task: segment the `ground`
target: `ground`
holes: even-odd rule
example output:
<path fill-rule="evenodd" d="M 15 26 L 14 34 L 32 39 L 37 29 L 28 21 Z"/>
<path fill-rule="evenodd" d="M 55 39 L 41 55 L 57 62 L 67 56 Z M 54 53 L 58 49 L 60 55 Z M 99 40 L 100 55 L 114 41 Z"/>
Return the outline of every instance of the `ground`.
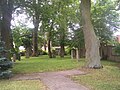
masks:
<path fill-rule="evenodd" d="M 104 65 L 103 69 L 98 70 L 94 70 L 90 69 L 89 70 L 81 68 L 81 66 L 83 66 L 85 61 L 83 60 L 85 59 L 81 59 L 80 62 L 74 61 L 76 60 L 71 60 L 70 57 L 66 57 L 63 59 L 58 58 L 50 59 L 46 56 L 42 56 L 40 57 L 27 59 L 23 58 L 21 61 L 17 61 L 15 64 L 13 69 L 12 70 L 14 74 L 14 78 L 17 76 L 23 76 L 27 74 L 33 74 L 35 75 L 36 73 L 45 72 L 45 73 L 48 72 L 48 73 L 55 72 L 71 70 L 72 69 L 80 71 L 86 73 L 83 75 L 76 75 L 75 73 L 71 75 L 68 77 L 67 75 L 67 80 L 70 80 L 71 82 L 75 81 L 78 86 L 78 84 L 90 89 L 91 90 L 119 90 L 120 86 L 120 68 L 118 63 L 107 61 L 102 61 L 103 67 Z M 48 86 L 46 86 L 44 80 L 41 79 L 43 78 L 38 78 L 34 79 L 30 79 L 32 80 L 27 79 L 17 80 L 5 80 L 0 81 L 0 90 L 48 90 Z M 48 79 L 48 80 L 52 81 L 49 79 Z M 59 79 L 57 80 L 60 81 Z M 59 77 L 59 75 L 57 76 Z M 53 77 L 52 79 L 54 79 Z M 75 77 L 74 75 L 75 74 Z M 66 76 L 65 77 L 66 79 Z"/>
<path fill-rule="evenodd" d="M 76 83 L 71 80 L 68 76 L 77 75 L 83 75 L 86 73 L 79 71 L 81 70 L 66 70 L 64 71 L 50 72 L 38 73 L 28 74 L 16 75 L 12 78 L 10 79 L 13 80 L 40 80 L 49 88 L 46 90 L 90 90 L 82 85 Z"/>

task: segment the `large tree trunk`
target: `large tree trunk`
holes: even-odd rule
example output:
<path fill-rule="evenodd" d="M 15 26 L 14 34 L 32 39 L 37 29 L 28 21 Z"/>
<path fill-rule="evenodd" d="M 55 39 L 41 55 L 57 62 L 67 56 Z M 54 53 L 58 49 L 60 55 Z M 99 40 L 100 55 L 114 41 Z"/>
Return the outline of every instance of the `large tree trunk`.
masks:
<path fill-rule="evenodd" d="M 33 52 L 32 56 L 38 56 L 38 26 L 34 28 L 33 35 Z"/>
<path fill-rule="evenodd" d="M 13 49 L 13 41 L 11 27 L 10 29 L 12 16 L 13 6 L 13 0 L 2 0 L 1 3 L 2 6 L 1 7 L 2 14 L 1 29 L 1 33 L 2 41 L 6 42 L 5 43 L 5 48 L 8 50 Z M 10 59 L 10 53 L 8 53 L 7 57 Z"/>
<path fill-rule="evenodd" d="M 34 21 L 34 25 L 33 38 L 33 52 L 32 56 L 38 56 L 38 34 L 39 22 L 40 22 L 39 17 L 39 15 L 36 11 L 35 14 Z"/>
<path fill-rule="evenodd" d="M 99 51 L 99 44 L 100 46 L 99 42 L 100 43 L 95 34 L 93 26 L 91 20 L 90 11 L 91 5 L 91 1 L 89 0 L 81 0 L 82 15 L 83 27 L 84 36 L 85 40 L 86 55 L 86 63 L 87 61 L 86 66 L 88 68 L 99 68 L 103 67 L 101 65 Z"/>

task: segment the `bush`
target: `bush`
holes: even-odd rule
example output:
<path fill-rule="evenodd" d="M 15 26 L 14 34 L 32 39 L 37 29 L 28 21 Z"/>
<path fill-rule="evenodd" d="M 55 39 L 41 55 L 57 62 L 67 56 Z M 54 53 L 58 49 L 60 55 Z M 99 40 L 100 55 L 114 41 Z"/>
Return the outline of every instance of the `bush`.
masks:
<path fill-rule="evenodd" d="M 12 75 L 11 71 L 7 70 L 10 68 L 12 68 L 12 62 L 6 58 L 7 49 L 6 51 L 4 47 L 5 45 L 5 43 L 1 41 L 0 42 L 0 79 L 10 78 Z"/>
<path fill-rule="evenodd" d="M 119 55 L 120 55 L 120 44 L 118 44 L 115 48 L 115 52 Z"/>

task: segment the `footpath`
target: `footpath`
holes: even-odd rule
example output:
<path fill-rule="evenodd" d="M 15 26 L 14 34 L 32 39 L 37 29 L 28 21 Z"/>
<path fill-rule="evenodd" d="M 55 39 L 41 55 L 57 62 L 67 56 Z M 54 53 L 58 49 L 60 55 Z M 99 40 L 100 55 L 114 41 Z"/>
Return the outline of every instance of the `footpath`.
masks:
<path fill-rule="evenodd" d="M 76 83 L 69 78 L 69 76 L 77 75 L 81 75 L 85 74 L 85 73 L 79 70 L 68 70 L 66 71 L 52 72 L 39 73 L 27 74 L 20 74 L 13 77 L 12 80 L 41 80 L 44 84 L 45 85 L 46 85 L 48 89 L 46 90 L 89 90 L 89 89 L 82 85 Z"/>

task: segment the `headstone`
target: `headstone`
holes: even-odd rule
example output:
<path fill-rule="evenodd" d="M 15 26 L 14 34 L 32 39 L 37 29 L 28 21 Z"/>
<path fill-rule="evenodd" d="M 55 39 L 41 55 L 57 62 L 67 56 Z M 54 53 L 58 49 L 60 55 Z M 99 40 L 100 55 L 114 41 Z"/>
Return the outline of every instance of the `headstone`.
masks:
<path fill-rule="evenodd" d="M 13 62 L 16 62 L 16 54 L 13 54 Z"/>
<path fill-rule="evenodd" d="M 80 58 L 79 53 L 79 49 L 77 47 L 76 50 L 76 58 L 79 62 Z"/>
<path fill-rule="evenodd" d="M 71 59 L 76 59 L 76 51 L 77 50 L 73 49 L 71 51 Z"/>
<path fill-rule="evenodd" d="M 55 58 L 56 58 L 56 51 L 54 50 L 52 50 L 52 57 Z"/>
<path fill-rule="evenodd" d="M 21 54 L 19 53 L 18 52 L 16 60 L 17 58 L 20 62 L 21 58 Z"/>

